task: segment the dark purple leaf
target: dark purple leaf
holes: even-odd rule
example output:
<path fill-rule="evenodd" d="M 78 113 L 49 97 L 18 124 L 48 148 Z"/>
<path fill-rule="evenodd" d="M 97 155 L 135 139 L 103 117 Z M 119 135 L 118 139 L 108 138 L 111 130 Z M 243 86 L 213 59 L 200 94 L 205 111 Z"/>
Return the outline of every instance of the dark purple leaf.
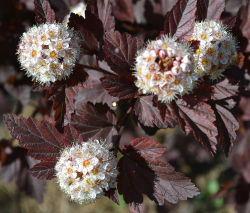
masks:
<path fill-rule="evenodd" d="M 168 119 L 164 121 L 166 122 L 163 121 L 159 110 L 156 105 L 153 101 L 153 97 L 152 95 L 150 96 L 146 96 L 137 98 L 137 102 L 136 100 L 134 111 L 135 109 L 135 114 L 137 115 L 139 120 L 143 125 L 151 127 L 154 127 L 154 123 L 158 128 L 166 128 L 170 127 L 171 128 L 175 127 L 176 123 L 174 119 Z"/>
<path fill-rule="evenodd" d="M 37 24 L 49 23 L 51 24 L 55 22 L 55 14 L 48 1 L 46 0 L 34 0 L 35 8 L 36 17 L 35 18 Z"/>
<path fill-rule="evenodd" d="M 50 123 L 45 120 L 40 122 L 33 118 L 25 119 L 24 117 L 11 114 L 4 115 L 4 120 L 7 126 L 10 131 L 11 136 L 18 140 L 20 145 L 24 148 L 28 149 L 28 154 L 35 159 L 41 160 L 43 161 L 31 169 L 31 174 L 38 178 L 45 179 L 50 179 L 55 177 L 53 167 L 56 163 L 58 157 L 60 157 L 60 152 L 67 147 L 71 146 L 75 143 L 79 143 L 82 142 L 82 139 L 78 133 L 71 125 L 67 125 L 65 128 L 64 134 L 59 133 L 55 127 Z"/>
<path fill-rule="evenodd" d="M 74 111 L 75 107 L 74 106 L 74 101 L 73 101 L 77 94 L 79 90 L 79 88 L 90 88 L 92 87 L 92 83 L 87 73 L 86 73 L 81 65 L 76 65 L 72 74 L 70 75 L 68 79 L 55 82 L 51 87 L 47 95 L 48 100 L 52 100 L 53 102 L 53 108 L 55 112 L 55 113 L 54 117 L 56 122 L 56 126 L 60 132 L 62 132 L 62 128 L 65 124 L 64 120 L 66 115 L 66 120 L 69 121 L 71 120 L 71 115 Z"/>
<path fill-rule="evenodd" d="M 101 104 L 97 104 L 93 105 L 92 103 L 78 103 L 76 109 L 76 113 L 72 116 L 72 120 L 71 123 L 79 133 L 82 136 L 83 140 L 87 140 L 90 138 L 97 139 L 101 139 L 99 138 L 105 139 L 110 142 L 112 141 L 113 136 L 117 134 L 117 132 L 114 126 L 115 124 L 116 126 L 117 119 L 115 114 L 107 105 Z"/>
<path fill-rule="evenodd" d="M 168 34 L 171 36 L 176 35 L 179 40 L 188 40 L 191 36 L 193 32 L 193 26 L 195 19 L 196 8 L 197 0 L 179 0 L 176 4 L 168 14 L 166 20 L 164 24 L 164 29 L 163 34 Z"/>
<path fill-rule="evenodd" d="M 217 143 L 216 136 L 218 135 L 218 131 L 216 127 L 213 123 L 215 120 L 215 115 L 213 111 L 209 105 L 204 102 L 201 103 L 195 106 L 191 107 L 182 99 L 179 99 L 175 102 L 170 102 L 172 103 L 167 105 L 169 112 L 178 119 L 181 128 L 186 135 L 187 135 L 192 131 L 193 131 L 195 138 L 202 143 L 202 144 L 213 156 L 216 152 L 216 147 Z"/>
<path fill-rule="evenodd" d="M 120 205 L 120 204 L 116 188 L 111 188 L 107 191 L 105 191 L 105 196 L 106 196 L 111 200 L 117 204 Z"/>
<path fill-rule="evenodd" d="M 127 73 L 131 73 L 131 69 L 134 67 L 135 59 L 135 58 L 137 51 L 143 48 L 143 42 L 137 38 L 134 38 L 130 35 L 126 33 L 122 34 L 121 34 L 117 31 L 111 30 L 107 32 L 106 32 L 104 41 L 105 43 L 103 50 L 106 55 L 105 59 L 112 70 L 120 75 Z"/>
<path fill-rule="evenodd" d="M 119 160 L 118 166 L 120 174 L 118 176 L 118 185 L 117 185 L 119 193 L 123 195 L 125 202 L 137 211 L 141 212 L 141 205 L 143 201 L 143 194 L 146 194 L 150 199 L 155 201 L 159 205 L 163 205 L 165 200 L 172 203 L 176 203 L 180 200 L 185 200 L 189 197 L 193 197 L 199 194 L 198 189 L 191 183 L 189 178 L 187 178 L 182 174 L 174 171 L 172 166 L 157 159 L 165 150 L 166 148 L 152 140 L 145 138 L 139 138 L 131 141 L 129 145 L 124 147 L 123 152 L 126 154 Z M 152 149 L 153 147 L 153 151 L 149 151 Z M 146 155 L 150 153 L 150 156 Z"/>
<path fill-rule="evenodd" d="M 115 19 L 113 15 L 112 17 L 112 7 L 110 3 L 110 0 L 93 0 L 92 3 L 88 4 L 87 9 L 88 10 L 89 10 L 94 14 L 99 17 L 100 20 L 102 21 L 103 25 L 104 32 L 109 31 L 112 29 L 115 29 Z"/>
<path fill-rule="evenodd" d="M 225 0 L 197 0 L 197 14 L 196 12 L 197 17 L 197 21 L 212 20 L 216 21 L 220 20 L 221 14 L 224 10 L 225 6 Z"/>
<path fill-rule="evenodd" d="M 134 17 L 134 13 L 132 0 L 116 0 L 114 1 L 113 2 L 113 13 L 115 17 L 121 21 L 129 22 L 134 23 L 135 18 Z"/>
<path fill-rule="evenodd" d="M 228 28 L 233 28 L 235 24 L 236 20 L 236 16 L 231 16 L 233 17 L 230 17 L 226 19 L 222 20 L 222 23 L 226 25 L 227 25 Z"/>
<path fill-rule="evenodd" d="M 1 166 L 0 171 L 0 175 L 3 182 L 6 183 L 12 180 L 12 179 L 16 179 L 16 183 L 18 187 L 21 191 L 23 191 L 28 195 L 34 198 L 40 203 L 42 203 L 43 199 L 44 188 L 46 183 L 44 180 L 39 180 L 36 178 L 32 177 L 29 173 L 29 168 L 31 168 L 34 164 L 38 162 L 38 161 L 27 156 L 27 152 L 25 149 L 18 147 L 13 148 L 11 147 L 7 147 L 4 149 L 9 149 L 8 153 L 4 162 Z"/>
<path fill-rule="evenodd" d="M 29 170 L 32 176 L 37 178 L 39 179 L 43 179 L 50 180 L 56 177 L 55 173 L 55 169 L 54 168 L 56 164 L 56 161 L 42 161 L 34 166 Z"/>
<path fill-rule="evenodd" d="M 23 108 L 25 108 L 29 102 L 30 101 L 31 91 L 31 86 L 27 85 L 21 85 L 15 86 L 11 84 L 4 84 L 5 91 L 6 89 L 13 97 L 21 102 Z"/>
<path fill-rule="evenodd" d="M 83 17 L 73 13 L 70 14 L 69 23 L 68 22 L 69 27 L 73 27 L 75 29 L 79 31 L 82 37 L 81 49 L 83 54 L 92 55 L 96 54 L 96 56 L 99 52 L 101 47 L 100 43 L 103 38 L 103 25 L 100 19 L 95 15 L 88 10 L 86 10 L 85 13 L 85 20 Z"/>
<path fill-rule="evenodd" d="M 118 97 L 121 99 L 126 99 L 133 98 L 137 97 L 140 93 L 134 82 L 135 80 L 133 76 L 127 73 L 128 74 L 120 75 L 122 76 L 112 75 L 106 76 L 100 79 L 101 81 L 102 86 L 108 91 L 111 96 Z"/>

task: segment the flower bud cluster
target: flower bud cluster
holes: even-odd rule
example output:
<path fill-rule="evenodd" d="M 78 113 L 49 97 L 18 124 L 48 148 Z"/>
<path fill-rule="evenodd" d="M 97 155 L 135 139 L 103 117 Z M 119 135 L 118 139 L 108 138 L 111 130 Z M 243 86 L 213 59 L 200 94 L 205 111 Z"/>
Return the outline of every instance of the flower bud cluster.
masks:
<path fill-rule="evenodd" d="M 69 76 L 74 66 L 76 61 L 80 55 L 80 44 L 79 44 L 81 40 L 78 33 L 72 29 L 70 29 L 64 24 L 56 24 L 58 23 L 50 24 L 46 23 L 30 28 L 28 32 L 23 34 L 20 40 L 19 46 L 17 54 L 19 55 L 19 61 L 21 65 L 26 71 L 27 75 L 32 77 L 36 81 L 43 83 L 55 82 L 56 80 L 60 80 Z"/>
<path fill-rule="evenodd" d="M 194 27 L 194 31 L 192 36 L 190 40 L 196 40 L 200 41 L 200 45 L 196 52 L 194 56 L 196 65 L 196 70 L 197 74 L 201 77 L 205 75 L 209 75 L 211 80 L 216 80 L 223 76 L 222 72 L 229 66 L 234 63 L 237 55 L 237 51 L 236 38 L 229 32 L 227 27 L 221 23 L 218 23 L 212 20 L 210 21 L 204 21 L 199 23 L 195 23 Z"/>
<path fill-rule="evenodd" d="M 149 42 L 146 48 L 139 53 L 136 58 L 136 64 L 135 68 L 136 72 L 134 74 L 137 79 L 135 83 L 138 88 L 141 89 L 144 94 L 151 93 L 157 95 L 159 100 L 163 102 L 168 102 L 176 98 L 176 95 L 183 95 L 192 91 L 196 84 L 198 77 L 194 70 L 194 64 L 193 53 L 191 49 L 188 45 L 179 43 L 174 40 L 176 39 L 166 36 L 162 36 L 162 38 L 158 40 Z"/>
<path fill-rule="evenodd" d="M 116 188 L 116 178 L 118 174 L 118 170 L 116 168 L 117 164 L 113 153 L 109 151 L 112 145 L 107 145 L 104 141 L 92 140 L 87 141 L 89 142 L 84 142 L 65 149 L 62 153 L 55 167 L 57 177 L 60 188 L 68 195 L 71 200 L 81 204 L 82 203 L 92 203 L 104 195 L 104 190 L 108 190 L 111 188 Z"/>

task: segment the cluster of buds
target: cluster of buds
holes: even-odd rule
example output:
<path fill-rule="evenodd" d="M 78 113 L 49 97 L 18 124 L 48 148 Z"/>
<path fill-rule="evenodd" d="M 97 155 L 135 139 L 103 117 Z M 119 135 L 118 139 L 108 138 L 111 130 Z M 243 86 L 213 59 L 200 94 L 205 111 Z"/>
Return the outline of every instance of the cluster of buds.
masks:
<path fill-rule="evenodd" d="M 72 71 L 74 66 L 80 55 L 80 44 L 81 40 L 78 33 L 72 29 L 70 29 L 64 24 L 57 23 L 51 24 L 41 24 L 41 25 L 30 28 L 28 32 L 23 34 L 20 40 L 19 46 L 17 54 L 19 55 L 19 61 L 21 65 L 26 71 L 27 75 L 32 77 L 34 80 L 43 84 L 44 83 L 54 82 L 58 80 L 64 79 L 70 75 Z"/>
<path fill-rule="evenodd" d="M 153 94 L 157 95 L 159 100 L 163 102 L 169 102 L 174 99 L 175 99 L 177 95 L 183 95 L 188 93 L 192 91 L 196 84 L 198 77 L 194 70 L 194 61 L 192 49 L 188 45 L 179 43 L 175 41 L 175 38 L 172 38 L 165 35 L 161 39 L 154 41 L 149 42 L 146 48 L 139 53 L 136 58 L 136 64 L 135 68 L 136 72 L 134 74 L 137 79 L 135 83 L 138 88 L 141 89 L 144 94 Z"/>
<path fill-rule="evenodd" d="M 211 80 L 218 80 L 224 74 L 222 74 L 225 70 L 229 66 L 234 63 L 237 56 L 237 51 L 236 38 L 229 32 L 227 27 L 221 23 L 216 22 L 211 20 L 212 21 L 206 21 L 198 23 L 195 23 L 194 27 L 194 31 L 192 36 L 189 40 L 197 40 L 201 42 L 198 50 L 197 48 L 195 55 L 194 55 L 196 66 L 195 72 L 201 77 L 205 75 L 209 75 Z"/>
<path fill-rule="evenodd" d="M 111 188 L 116 188 L 116 178 L 118 174 L 118 170 L 116 168 L 117 164 L 113 153 L 109 151 L 112 147 L 104 141 L 92 140 L 87 141 L 80 144 L 76 144 L 72 147 L 68 147 L 62 152 L 60 157 L 55 167 L 57 177 L 60 188 L 62 190 L 68 195 L 71 200 L 81 204 L 84 203 L 92 203 L 104 195 L 104 190 L 107 191 Z"/>

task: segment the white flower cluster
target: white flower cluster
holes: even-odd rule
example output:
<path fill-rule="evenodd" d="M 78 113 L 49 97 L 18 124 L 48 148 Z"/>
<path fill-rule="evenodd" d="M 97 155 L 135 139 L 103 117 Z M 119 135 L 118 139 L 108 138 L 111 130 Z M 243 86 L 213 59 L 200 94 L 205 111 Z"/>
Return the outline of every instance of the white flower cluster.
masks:
<path fill-rule="evenodd" d="M 136 72 L 134 74 L 137 79 L 135 83 L 138 88 L 145 94 L 151 93 L 157 95 L 159 100 L 163 102 L 169 102 L 177 97 L 175 95 L 183 95 L 188 93 L 192 91 L 196 84 L 198 77 L 194 70 L 194 62 L 193 53 L 191 49 L 188 45 L 179 43 L 174 40 L 176 39 L 166 36 L 162 36 L 162 38 L 158 40 L 149 42 L 146 48 L 139 53 L 136 58 L 136 64 L 135 68 Z"/>
<path fill-rule="evenodd" d="M 86 6 L 84 2 L 79 2 L 78 4 L 73 7 L 70 8 L 70 13 L 74 13 L 84 17 L 85 19 L 85 14 Z"/>
<path fill-rule="evenodd" d="M 70 29 L 64 24 L 57 23 L 51 24 L 41 24 L 41 25 L 30 28 L 28 32 L 23 34 L 20 40 L 18 51 L 19 59 L 21 65 L 26 71 L 27 75 L 32 77 L 36 81 L 43 83 L 55 82 L 56 80 L 60 80 L 68 77 L 71 73 L 76 61 L 80 55 L 80 44 L 79 44 L 81 40 L 78 33 L 72 29 Z"/>
<path fill-rule="evenodd" d="M 116 168 L 117 164 L 113 153 L 109 151 L 112 145 L 107 145 L 105 141 L 92 140 L 87 141 L 89 142 L 84 142 L 65 149 L 62 153 L 55 167 L 57 177 L 60 188 L 68 195 L 71 200 L 81 204 L 84 203 L 92 203 L 104 195 L 104 190 L 108 190 L 111 188 L 116 188 L 116 178 L 118 174 L 118 170 Z"/>
<path fill-rule="evenodd" d="M 218 23 L 212 20 L 210 21 L 204 21 L 199 23 L 195 23 L 194 27 L 194 31 L 192 36 L 189 40 L 196 40 L 200 41 L 200 47 L 196 51 L 195 55 L 194 55 L 196 66 L 195 72 L 201 77 L 205 75 L 209 75 L 211 80 L 216 80 L 223 76 L 222 72 L 224 72 L 227 67 L 234 63 L 237 55 L 237 51 L 236 38 L 229 32 L 227 27 L 221 23 Z"/>

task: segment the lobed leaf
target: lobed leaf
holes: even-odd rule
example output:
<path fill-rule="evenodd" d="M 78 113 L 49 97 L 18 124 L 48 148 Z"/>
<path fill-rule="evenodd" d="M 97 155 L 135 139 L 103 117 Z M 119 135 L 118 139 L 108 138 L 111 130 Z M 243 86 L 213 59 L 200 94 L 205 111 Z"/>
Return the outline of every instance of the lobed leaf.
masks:
<path fill-rule="evenodd" d="M 42 179 L 50 180 L 56 177 L 55 170 L 54 168 L 56 164 L 56 161 L 42 161 L 34 166 L 29 170 L 32 176 L 37 178 L 41 180 Z"/>
<path fill-rule="evenodd" d="M 91 11 L 87 10 L 85 12 L 85 20 L 83 17 L 73 13 L 70 14 L 69 23 L 68 22 L 69 27 L 72 27 L 76 29 L 80 32 L 82 38 L 81 49 L 81 50 L 83 54 L 92 55 L 96 54 L 96 56 L 99 52 L 101 47 L 100 43 L 103 38 L 103 25 L 101 21 L 95 14 L 91 13 Z"/>
<path fill-rule="evenodd" d="M 154 123 L 158 128 L 166 128 L 171 127 L 169 128 L 174 128 L 177 123 L 175 119 L 171 119 L 171 118 L 163 120 L 161 116 L 160 112 L 157 107 L 155 103 L 154 105 L 153 99 L 153 95 L 149 96 L 138 97 L 136 101 L 134 109 L 135 113 L 135 115 L 137 115 L 139 120 L 143 125 L 151 127 L 154 127 Z"/>
<path fill-rule="evenodd" d="M 135 20 L 134 15 L 134 6 L 132 0 L 116 0 L 112 3 L 114 3 L 113 8 L 113 13 L 116 18 L 121 21 L 129 22 L 134 23 Z"/>
<path fill-rule="evenodd" d="M 182 174 L 174 171 L 172 166 L 157 159 L 165 150 L 166 148 L 152 140 L 145 138 L 139 138 L 130 142 L 129 145 L 124 147 L 123 151 L 125 155 L 119 160 L 118 166 L 120 174 L 118 176 L 118 184 L 117 186 L 119 193 L 123 195 L 125 202 L 137 211 L 141 212 L 141 205 L 143 201 L 143 194 L 146 194 L 150 199 L 155 201 L 159 205 L 163 205 L 165 200 L 172 203 L 176 203 L 180 200 L 185 200 L 189 197 L 197 196 L 199 193 L 198 189 L 191 183 L 189 178 L 187 178 Z M 155 147 L 152 152 L 149 150 Z M 146 155 L 150 152 L 150 156 Z"/>
<path fill-rule="evenodd" d="M 131 75 L 127 73 L 120 76 L 114 75 L 112 75 L 106 76 L 100 79 L 101 81 L 102 86 L 108 91 L 111 96 L 117 97 L 121 99 L 126 99 L 138 97 L 137 96 L 141 93 L 138 91 L 138 87 L 136 87 L 134 81 L 134 77 Z"/>
<path fill-rule="evenodd" d="M 111 69 L 119 75 L 121 75 L 127 73 L 131 73 L 131 69 L 133 68 L 135 62 L 135 58 L 137 51 L 143 48 L 143 43 L 140 39 L 136 38 L 133 38 L 130 34 L 124 33 L 125 34 L 121 34 L 117 31 L 111 30 L 105 33 L 105 37 L 104 39 L 105 45 L 103 46 L 103 50 L 106 55 L 105 61 L 107 62 Z"/>
<path fill-rule="evenodd" d="M 117 134 L 117 132 L 114 126 L 117 122 L 117 119 L 114 112 L 105 104 L 94 104 L 87 102 L 89 103 L 78 103 L 77 106 L 75 115 L 72 116 L 72 120 L 71 123 L 74 127 L 80 134 L 81 136 L 84 140 L 88 140 L 89 138 L 98 139 L 105 139 L 110 142 L 112 141 L 113 136 Z"/>
<path fill-rule="evenodd" d="M 26 119 L 22 116 L 18 116 L 13 114 L 7 114 L 3 116 L 7 127 L 10 131 L 11 136 L 18 140 L 20 145 L 24 148 L 28 149 L 28 154 L 33 158 L 43 161 L 31 168 L 31 174 L 40 179 L 50 179 L 55 177 L 53 167 L 56 163 L 58 157 L 60 157 L 60 152 L 67 147 L 71 146 L 75 143 L 82 142 L 82 139 L 76 130 L 71 125 L 67 125 L 65 128 L 64 134 L 59 133 L 56 128 L 52 124 L 45 120 L 40 122 L 33 118 Z"/>
<path fill-rule="evenodd" d="M 226 25 L 227 25 L 228 28 L 233 28 L 236 22 L 236 16 L 231 16 L 233 17 L 230 17 L 226 19 L 222 20 L 222 23 Z"/>
<path fill-rule="evenodd" d="M 86 73 L 81 65 L 76 65 L 72 74 L 70 75 L 68 79 L 55 82 L 51 87 L 47 95 L 48 100 L 52 100 L 53 102 L 53 108 L 55 112 L 54 118 L 56 122 L 56 126 L 59 131 L 62 132 L 62 129 L 65 123 L 64 121 L 66 115 L 67 120 L 70 121 L 71 119 L 71 115 L 74 111 L 75 107 L 74 105 L 74 101 L 73 101 L 77 94 L 79 90 L 79 88 L 90 88 L 92 87 L 92 83 L 87 73 Z"/>
<path fill-rule="evenodd" d="M 120 205 L 120 204 L 116 188 L 110 188 L 109 190 L 104 192 L 107 197 L 118 205 Z"/>
<path fill-rule="evenodd" d="M 179 0 L 176 4 L 168 14 L 166 20 L 164 24 L 164 29 L 163 34 L 172 36 L 176 35 L 179 40 L 188 40 L 191 36 L 193 32 L 193 26 L 195 19 L 196 8 L 197 0 Z"/>
<path fill-rule="evenodd" d="M 14 179 L 16 180 L 17 187 L 18 187 L 20 191 L 24 191 L 27 195 L 35 199 L 40 203 L 42 203 L 43 199 L 43 194 L 45 190 L 46 181 L 42 180 L 38 180 L 37 178 L 32 177 L 29 173 L 29 168 L 33 166 L 34 164 L 38 162 L 38 161 L 28 156 L 27 155 L 27 151 L 24 149 L 20 147 L 9 147 L 9 146 L 0 152 L 3 152 L 8 149 L 8 153 L 5 153 L 6 157 L 5 157 L 4 161 L 1 161 L 1 165 L 0 172 L 1 180 L 5 183 L 7 183 Z"/>
<path fill-rule="evenodd" d="M 53 9 L 51 9 L 50 3 L 46 0 L 34 0 L 35 10 L 35 15 L 36 13 L 35 19 L 37 24 L 49 23 L 51 24 L 55 22 L 55 13 Z"/>
<path fill-rule="evenodd" d="M 112 17 L 112 7 L 110 3 L 110 0 L 93 0 L 92 3 L 88 4 L 87 9 L 88 10 L 89 10 L 94 14 L 99 17 L 100 20 L 102 21 L 103 25 L 104 32 L 109 31 L 112 29 L 115 29 L 115 19 L 113 15 Z"/>
<path fill-rule="evenodd" d="M 196 16 L 197 16 L 196 20 L 198 21 L 211 20 L 217 21 L 220 20 L 221 15 L 224 10 L 225 6 L 225 0 L 197 0 L 197 11 Z"/>

